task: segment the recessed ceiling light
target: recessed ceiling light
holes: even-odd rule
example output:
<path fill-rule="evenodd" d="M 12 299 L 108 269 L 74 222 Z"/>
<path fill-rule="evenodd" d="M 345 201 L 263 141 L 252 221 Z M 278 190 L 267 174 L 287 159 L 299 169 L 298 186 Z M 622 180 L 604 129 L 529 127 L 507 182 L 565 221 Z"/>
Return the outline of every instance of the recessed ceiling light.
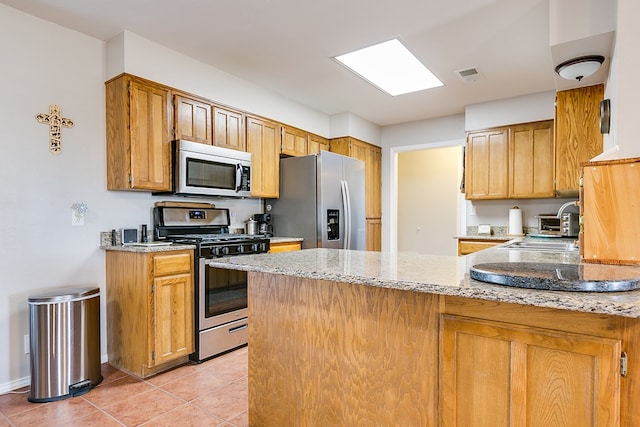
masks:
<path fill-rule="evenodd" d="M 413 55 L 397 38 L 389 41 L 378 44 L 349 53 L 335 57 L 336 60 L 367 81 L 393 96 L 414 92 L 436 87 L 443 86 L 442 82 Z"/>

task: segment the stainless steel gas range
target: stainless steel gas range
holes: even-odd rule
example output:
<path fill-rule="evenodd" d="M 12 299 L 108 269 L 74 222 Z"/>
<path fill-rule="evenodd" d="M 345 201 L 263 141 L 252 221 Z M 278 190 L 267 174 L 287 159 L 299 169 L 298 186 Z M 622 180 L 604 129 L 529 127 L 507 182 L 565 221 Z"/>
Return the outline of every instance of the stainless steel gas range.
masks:
<path fill-rule="evenodd" d="M 156 240 L 168 240 L 196 245 L 194 270 L 195 280 L 195 308 L 194 312 L 195 352 L 189 357 L 193 360 L 199 362 L 246 344 L 248 339 L 247 302 L 247 272 L 210 267 L 207 262 L 214 258 L 263 253 L 269 252 L 269 239 L 259 235 L 229 234 L 230 217 L 228 209 L 210 208 L 154 207 L 154 231 Z"/>

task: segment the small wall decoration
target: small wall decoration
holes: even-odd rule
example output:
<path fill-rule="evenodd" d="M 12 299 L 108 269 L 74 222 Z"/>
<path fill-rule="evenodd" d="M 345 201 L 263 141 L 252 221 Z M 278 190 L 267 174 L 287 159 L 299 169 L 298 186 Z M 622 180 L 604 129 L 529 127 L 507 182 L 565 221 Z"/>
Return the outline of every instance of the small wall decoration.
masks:
<path fill-rule="evenodd" d="M 49 125 L 50 145 L 50 152 L 55 155 L 60 154 L 62 150 L 61 141 L 61 131 L 62 127 L 66 127 L 70 128 L 75 125 L 71 119 L 62 117 L 61 108 L 55 104 L 50 104 L 49 114 L 43 113 L 35 115 L 38 122 Z"/>

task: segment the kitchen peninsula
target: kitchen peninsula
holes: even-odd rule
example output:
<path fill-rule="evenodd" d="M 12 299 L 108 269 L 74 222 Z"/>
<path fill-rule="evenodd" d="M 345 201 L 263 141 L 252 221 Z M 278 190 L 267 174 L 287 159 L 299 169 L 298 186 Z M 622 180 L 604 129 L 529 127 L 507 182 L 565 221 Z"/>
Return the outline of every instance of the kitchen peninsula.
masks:
<path fill-rule="evenodd" d="M 217 267 L 249 271 L 249 425 L 412 425 L 429 426 L 500 425 L 625 426 L 640 425 L 640 413 L 633 408 L 640 394 L 640 291 L 613 293 L 583 293 L 531 290 L 487 284 L 469 278 L 469 268 L 477 263 L 515 261 L 578 264 L 579 254 L 519 251 L 496 247 L 464 257 L 434 256 L 320 249 L 220 259 L 211 263 Z M 588 265 L 585 273 L 596 277 L 602 270 L 600 265 Z"/>

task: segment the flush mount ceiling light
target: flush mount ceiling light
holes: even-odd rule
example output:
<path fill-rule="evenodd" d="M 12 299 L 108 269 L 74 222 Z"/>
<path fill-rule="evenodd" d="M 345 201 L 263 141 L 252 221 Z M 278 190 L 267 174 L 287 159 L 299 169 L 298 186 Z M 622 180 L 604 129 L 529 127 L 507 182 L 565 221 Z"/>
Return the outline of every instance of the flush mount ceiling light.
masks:
<path fill-rule="evenodd" d="M 585 77 L 589 76 L 596 72 L 604 61 L 604 57 L 599 55 L 589 55 L 572 59 L 564 62 L 555 67 L 556 73 L 565 79 L 581 81 Z"/>
<path fill-rule="evenodd" d="M 334 59 L 361 77 L 385 92 L 393 96 L 409 93 L 436 87 L 443 86 L 442 82 L 415 57 L 397 38 L 389 41 L 381 43 L 346 54 L 334 57 Z"/>

